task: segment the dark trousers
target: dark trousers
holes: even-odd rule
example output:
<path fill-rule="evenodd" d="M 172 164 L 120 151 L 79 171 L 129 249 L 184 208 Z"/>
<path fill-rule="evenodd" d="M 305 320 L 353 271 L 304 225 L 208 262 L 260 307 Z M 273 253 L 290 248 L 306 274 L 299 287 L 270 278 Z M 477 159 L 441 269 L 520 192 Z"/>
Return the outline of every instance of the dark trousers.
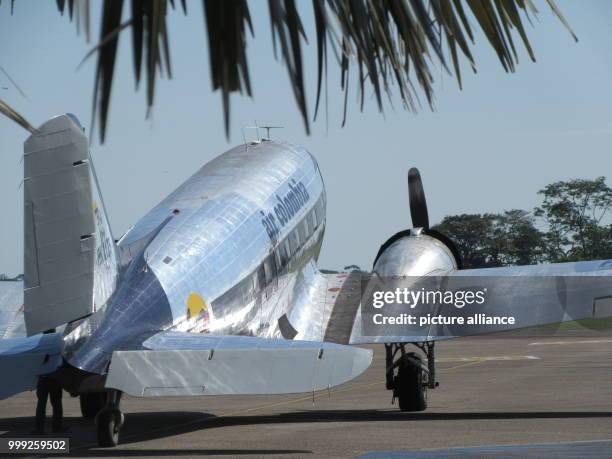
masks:
<path fill-rule="evenodd" d="M 36 392 L 38 401 L 36 411 L 36 430 L 43 432 L 46 416 L 46 412 L 47 398 L 50 398 L 53 414 L 53 422 L 52 427 L 54 431 L 61 430 L 62 426 L 63 413 L 62 402 L 62 387 L 58 382 L 46 377 L 40 377 L 38 383 Z"/>

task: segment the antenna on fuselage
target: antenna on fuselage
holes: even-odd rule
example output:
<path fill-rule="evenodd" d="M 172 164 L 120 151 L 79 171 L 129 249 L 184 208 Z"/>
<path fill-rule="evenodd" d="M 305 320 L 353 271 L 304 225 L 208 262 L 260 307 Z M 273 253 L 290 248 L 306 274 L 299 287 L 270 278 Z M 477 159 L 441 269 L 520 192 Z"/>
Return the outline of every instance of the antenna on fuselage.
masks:
<path fill-rule="evenodd" d="M 251 126 L 244 126 L 242 129 L 243 139 L 245 146 L 247 150 L 249 145 L 258 144 L 264 141 L 271 141 L 270 132 L 271 129 L 280 129 L 285 127 L 283 126 L 273 126 L 269 125 L 261 126 L 258 125 L 255 119 L 255 125 Z M 247 142 L 245 133 L 245 129 L 255 129 L 256 133 L 257 140 L 251 142 Z M 266 129 L 266 136 L 262 137 L 260 136 L 259 129 Z"/>
<path fill-rule="evenodd" d="M 249 144 L 254 145 L 254 144 L 258 144 L 262 141 L 259 140 L 258 130 L 258 126 L 245 126 L 243 127 L 242 128 L 242 132 L 243 140 L 245 147 L 245 148 L 248 153 L 248 150 Z M 257 134 L 257 140 L 256 140 L 249 142 L 246 140 L 245 129 L 256 129 Z"/>
<path fill-rule="evenodd" d="M 265 129 L 266 129 L 266 137 L 261 140 L 267 140 L 267 141 L 271 140 L 270 133 L 270 129 L 281 129 L 285 127 L 283 126 L 260 126 L 260 128 Z"/>

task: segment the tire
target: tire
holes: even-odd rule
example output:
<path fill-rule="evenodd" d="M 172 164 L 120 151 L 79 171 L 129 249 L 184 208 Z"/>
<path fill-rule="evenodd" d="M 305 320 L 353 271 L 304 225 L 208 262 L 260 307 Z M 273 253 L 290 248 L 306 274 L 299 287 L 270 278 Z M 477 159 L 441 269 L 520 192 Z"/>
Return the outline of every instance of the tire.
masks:
<path fill-rule="evenodd" d="M 123 423 L 123 414 L 118 409 L 105 407 L 96 415 L 96 427 L 98 443 L 99 447 L 113 447 L 118 445 L 119 431 Z"/>
<path fill-rule="evenodd" d="M 399 407 L 402 412 L 411 412 L 424 411 L 427 407 L 427 387 L 425 383 L 424 372 L 420 367 L 421 359 L 412 354 L 408 354 L 411 358 L 418 361 L 419 366 L 416 366 L 415 363 L 407 359 L 399 366 L 396 384 L 396 394 L 399 401 Z"/>
<path fill-rule="evenodd" d="M 83 394 L 79 396 L 80 402 L 80 406 L 82 417 L 88 419 L 94 419 L 100 410 L 105 406 L 106 400 L 106 392 L 100 393 L 93 393 Z"/>

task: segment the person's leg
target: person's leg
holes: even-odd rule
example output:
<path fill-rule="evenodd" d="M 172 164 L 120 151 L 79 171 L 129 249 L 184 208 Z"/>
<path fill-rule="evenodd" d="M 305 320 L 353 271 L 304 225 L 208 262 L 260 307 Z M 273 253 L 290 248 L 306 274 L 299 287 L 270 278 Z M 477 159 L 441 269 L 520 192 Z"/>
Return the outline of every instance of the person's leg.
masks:
<path fill-rule="evenodd" d="M 46 384 L 43 382 L 38 382 L 36 393 L 37 395 L 36 422 L 36 433 L 43 433 L 46 415 L 46 407 L 48 395 Z"/>
<path fill-rule="evenodd" d="M 60 385 L 56 384 L 53 388 L 50 394 L 51 403 L 53 411 L 53 430 L 58 431 L 62 430 L 63 413 L 62 400 L 62 389 Z"/>

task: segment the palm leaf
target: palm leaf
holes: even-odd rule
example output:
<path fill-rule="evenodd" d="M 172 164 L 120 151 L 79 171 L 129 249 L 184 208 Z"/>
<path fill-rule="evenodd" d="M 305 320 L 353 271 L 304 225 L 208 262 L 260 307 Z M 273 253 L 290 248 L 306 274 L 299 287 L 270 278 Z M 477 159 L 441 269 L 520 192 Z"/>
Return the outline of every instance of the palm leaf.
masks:
<path fill-rule="evenodd" d="M 31 133 L 35 133 L 36 129 L 21 115 L 1 99 L 0 100 L 0 113 L 4 115 L 15 122 L 22 127 Z"/>
<path fill-rule="evenodd" d="M 208 41 L 211 77 L 214 90 L 221 90 L 226 132 L 229 132 L 229 114 L 230 110 L 229 97 L 231 92 L 242 91 L 244 85 L 247 94 L 251 95 L 250 82 L 246 57 L 246 25 L 252 31 L 250 16 L 246 0 L 234 0 L 228 1 L 204 0 L 205 17 L 208 35 Z"/>
<path fill-rule="evenodd" d="M 57 5 L 59 12 L 63 15 L 67 6 L 69 19 L 71 20 L 75 19 L 77 30 L 77 34 L 80 34 L 81 28 L 83 28 L 85 33 L 86 41 L 89 42 L 90 38 L 90 7 L 89 0 L 56 0 Z"/>
<path fill-rule="evenodd" d="M 399 91 L 399 99 L 408 110 L 416 111 L 419 107 L 419 95 L 423 94 L 431 108 L 434 101 L 434 66 L 439 65 L 449 73 L 454 73 L 460 88 L 462 84 L 461 65 L 462 61 L 475 71 L 476 65 L 471 49 L 474 45 L 474 34 L 470 23 L 478 25 L 506 72 L 514 72 L 518 61 L 517 43 L 521 43 L 531 59 L 535 61 L 535 54 L 522 23 L 538 13 L 531 0 L 312 0 L 316 39 L 317 59 L 315 117 L 318 110 L 323 83 L 327 76 L 329 46 L 336 55 L 341 74 L 341 89 L 344 93 L 342 125 L 346 122 L 350 72 L 357 71 L 356 86 L 362 110 L 367 89 L 371 87 L 379 110 L 383 111 L 383 94 L 393 100 L 395 88 Z M 98 54 L 94 87 L 93 112 L 100 122 L 100 135 L 103 142 L 106 133 L 119 36 L 127 27 L 131 27 L 134 78 L 137 86 L 144 74 L 146 80 L 147 106 L 150 110 L 154 103 L 156 81 L 160 75 L 172 76 L 169 37 L 166 22 L 168 7 L 175 9 L 174 0 L 130 0 L 129 18 L 122 21 L 123 0 L 105 0 L 102 4 L 100 40 L 90 53 Z M 213 91 L 221 91 L 226 133 L 229 133 L 230 95 L 236 92 L 252 95 L 247 58 L 247 27 L 253 33 L 247 0 L 203 0 Z M 305 70 L 302 60 L 302 40 L 307 40 L 301 15 L 294 0 L 267 0 L 275 55 L 285 64 L 296 104 L 302 116 L 305 128 L 309 132 L 308 100 L 305 90 Z M 89 0 L 57 0 L 58 11 L 65 12 L 89 33 Z M 553 13 L 576 39 L 567 22 L 553 0 L 546 0 Z M 186 0 L 181 0 L 182 12 L 187 15 Z"/>

